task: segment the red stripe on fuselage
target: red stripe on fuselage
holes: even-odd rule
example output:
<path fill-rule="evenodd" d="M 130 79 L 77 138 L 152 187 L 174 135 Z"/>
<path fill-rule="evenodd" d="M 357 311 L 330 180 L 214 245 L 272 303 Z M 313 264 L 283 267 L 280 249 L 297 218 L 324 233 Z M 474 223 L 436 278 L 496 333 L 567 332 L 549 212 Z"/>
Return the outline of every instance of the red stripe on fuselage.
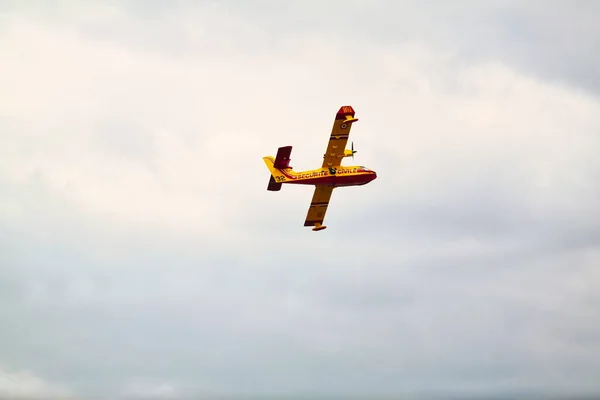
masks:
<path fill-rule="evenodd" d="M 329 175 L 321 177 L 312 178 L 306 179 L 296 179 L 290 182 L 285 182 L 283 183 L 295 184 L 318 185 L 348 186 L 361 185 L 368 183 L 376 178 L 376 174 L 372 173 L 364 173 L 366 174 L 350 175 Z"/>
<path fill-rule="evenodd" d="M 280 170 L 281 173 L 287 178 L 292 180 L 296 180 L 299 179 L 295 176 L 290 174 L 285 170 Z"/>

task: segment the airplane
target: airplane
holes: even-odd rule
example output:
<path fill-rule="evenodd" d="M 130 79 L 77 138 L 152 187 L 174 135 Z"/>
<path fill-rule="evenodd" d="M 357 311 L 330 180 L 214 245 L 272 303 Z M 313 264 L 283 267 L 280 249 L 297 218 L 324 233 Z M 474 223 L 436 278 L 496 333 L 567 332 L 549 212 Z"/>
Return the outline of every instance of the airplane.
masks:
<path fill-rule="evenodd" d="M 305 227 L 313 227 L 312 231 L 319 231 L 327 228 L 323 224 L 326 212 L 334 189 L 338 187 L 365 185 L 377 178 L 376 172 L 363 166 L 342 166 L 341 162 L 344 157 L 354 157 L 355 152 L 353 143 L 351 149 L 345 149 L 352 125 L 359 120 L 355 116 L 355 110 L 350 106 L 342 106 L 336 114 L 335 119 L 322 165 L 319 169 L 295 172 L 290 164 L 290 157 L 293 146 L 285 146 L 278 149 L 276 157 L 268 156 L 262 157 L 271 174 L 267 187 L 268 191 L 280 191 L 283 184 L 315 185 L 315 188 L 310 206 L 304 222 Z"/>

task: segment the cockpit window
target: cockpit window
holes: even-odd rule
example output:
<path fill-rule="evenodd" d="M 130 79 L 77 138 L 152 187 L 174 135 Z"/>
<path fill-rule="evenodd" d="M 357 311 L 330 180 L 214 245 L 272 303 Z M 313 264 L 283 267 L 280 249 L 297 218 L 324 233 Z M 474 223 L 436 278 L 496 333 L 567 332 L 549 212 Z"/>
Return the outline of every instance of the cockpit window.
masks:
<path fill-rule="evenodd" d="M 369 169 L 363 166 L 360 166 L 360 170 L 361 169 L 365 171 L 369 171 Z"/>

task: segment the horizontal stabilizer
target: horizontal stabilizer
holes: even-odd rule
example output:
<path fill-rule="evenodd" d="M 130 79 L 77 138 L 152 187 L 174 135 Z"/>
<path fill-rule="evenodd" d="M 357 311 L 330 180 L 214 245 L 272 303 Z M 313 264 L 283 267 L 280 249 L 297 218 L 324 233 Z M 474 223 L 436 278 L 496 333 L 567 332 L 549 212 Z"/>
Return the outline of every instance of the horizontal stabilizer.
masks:
<path fill-rule="evenodd" d="M 278 182 L 276 182 L 273 176 L 271 176 L 268 185 L 267 190 L 270 191 L 277 191 L 281 190 L 282 186 L 282 183 Z"/>
<path fill-rule="evenodd" d="M 283 147 L 279 147 L 274 163 L 274 168 L 280 169 L 293 168 L 289 165 L 290 161 L 290 157 L 292 149 L 292 146 L 287 146 Z"/>

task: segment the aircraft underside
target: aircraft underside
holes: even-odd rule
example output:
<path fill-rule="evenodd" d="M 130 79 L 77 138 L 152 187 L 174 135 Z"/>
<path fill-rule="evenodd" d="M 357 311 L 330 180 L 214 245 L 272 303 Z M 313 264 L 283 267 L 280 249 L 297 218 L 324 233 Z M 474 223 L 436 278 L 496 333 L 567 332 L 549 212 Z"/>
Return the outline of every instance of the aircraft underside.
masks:
<path fill-rule="evenodd" d="M 332 176 L 331 175 L 322 177 L 303 179 L 292 180 L 288 180 L 282 183 L 290 184 L 313 185 L 324 185 L 337 187 L 346 186 L 354 186 L 363 185 L 369 182 L 374 179 L 374 176 L 365 174 L 360 175 Z"/>

